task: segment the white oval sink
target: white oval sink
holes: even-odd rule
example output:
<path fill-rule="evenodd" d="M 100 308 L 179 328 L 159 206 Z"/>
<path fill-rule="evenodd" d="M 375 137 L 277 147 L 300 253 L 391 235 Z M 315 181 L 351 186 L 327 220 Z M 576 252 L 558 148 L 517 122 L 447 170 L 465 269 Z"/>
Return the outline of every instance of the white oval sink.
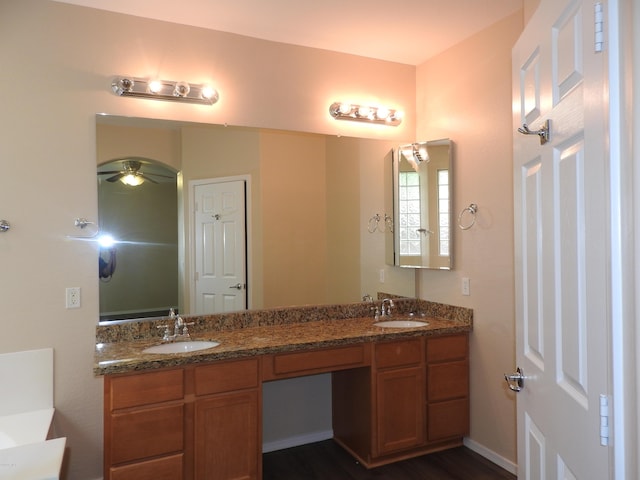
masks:
<path fill-rule="evenodd" d="M 412 328 L 428 326 L 428 322 L 411 320 L 390 320 L 388 321 L 382 321 L 374 323 L 375 326 L 386 328 Z"/>
<path fill-rule="evenodd" d="M 181 342 L 169 343 L 154 346 L 144 349 L 142 353 L 161 354 L 184 353 L 197 351 L 212 348 L 221 344 L 219 342 L 209 341 L 185 341 Z"/>

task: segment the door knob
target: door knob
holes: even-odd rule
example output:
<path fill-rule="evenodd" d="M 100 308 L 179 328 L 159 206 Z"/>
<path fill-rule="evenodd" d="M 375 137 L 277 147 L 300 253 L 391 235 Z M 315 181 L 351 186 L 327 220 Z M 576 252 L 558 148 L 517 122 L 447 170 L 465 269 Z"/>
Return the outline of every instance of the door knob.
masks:
<path fill-rule="evenodd" d="M 523 371 L 518 366 L 516 372 L 511 374 L 504 374 L 505 381 L 506 381 L 509 387 L 512 391 L 519 392 L 522 390 L 524 383 L 524 376 Z"/>
<path fill-rule="evenodd" d="M 240 283 L 237 284 L 229 287 L 231 289 L 233 289 L 242 290 L 244 287 L 244 285 Z"/>

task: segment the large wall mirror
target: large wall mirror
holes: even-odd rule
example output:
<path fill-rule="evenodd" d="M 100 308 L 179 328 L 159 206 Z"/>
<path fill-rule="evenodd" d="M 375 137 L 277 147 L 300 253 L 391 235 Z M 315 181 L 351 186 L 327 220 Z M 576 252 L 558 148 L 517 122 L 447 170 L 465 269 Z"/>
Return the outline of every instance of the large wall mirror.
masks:
<path fill-rule="evenodd" d="M 403 145 L 394 150 L 391 170 L 392 188 L 393 229 L 388 234 L 388 244 L 392 247 L 392 252 L 387 251 L 387 260 L 390 264 L 401 267 L 439 269 L 448 270 L 452 268 L 452 251 L 451 206 L 453 178 L 452 173 L 452 142 L 446 139 L 431 141 L 419 142 Z"/>
<path fill-rule="evenodd" d="M 114 235 L 115 245 L 100 247 L 100 317 L 102 321 L 166 315 L 170 307 L 185 314 L 214 313 L 210 311 L 196 311 L 197 283 L 206 272 L 196 260 L 197 232 L 196 210 L 204 207 L 196 202 L 194 190 L 203 183 L 229 180 L 242 182 L 246 189 L 244 227 L 246 280 L 231 282 L 224 297 L 237 293 L 238 288 L 246 292 L 246 307 L 251 309 L 298 305 L 359 302 L 365 294 L 387 293 L 415 297 L 415 275 L 408 270 L 385 266 L 385 233 L 368 233 L 367 220 L 375 212 L 385 210 L 384 193 L 388 177 L 385 170 L 395 143 L 385 140 L 356 138 L 277 130 L 96 115 L 97 139 L 99 222 L 101 233 Z M 141 185 L 125 185 L 125 173 L 145 177 Z M 209 216 L 225 226 L 226 210 L 214 211 Z M 223 267 L 221 277 L 231 272 L 224 258 L 215 262 Z M 222 312 L 237 309 L 232 303 L 222 302 Z M 224 227 L 225 235 L 237 234 L 237 230 Z M 230 204 L 222 194 L 220 205 Z"/>

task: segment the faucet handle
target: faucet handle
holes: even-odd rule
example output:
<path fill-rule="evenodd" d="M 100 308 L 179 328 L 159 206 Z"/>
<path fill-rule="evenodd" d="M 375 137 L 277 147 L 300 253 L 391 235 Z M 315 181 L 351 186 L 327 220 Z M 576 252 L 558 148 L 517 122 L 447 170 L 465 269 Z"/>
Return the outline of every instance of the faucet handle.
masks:
<path fill-rule="evenodd" d="M 164 329 L 163 336 L 163 341 L 166 341 L 170 339 L 170 336 L 169 325 L 157 325 L 156 328 L 159 329 Z"/>

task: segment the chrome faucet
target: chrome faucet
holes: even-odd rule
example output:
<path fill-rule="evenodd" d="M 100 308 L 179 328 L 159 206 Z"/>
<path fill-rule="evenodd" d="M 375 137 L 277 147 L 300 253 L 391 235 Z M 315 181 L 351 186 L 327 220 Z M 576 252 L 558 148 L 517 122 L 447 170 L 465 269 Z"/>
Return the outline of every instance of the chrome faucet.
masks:
<path fill-rule="evenodd" d="M 174 322 L 174 333 L 171 335 L 169 325 L 159 325 L 156 327 L 164 329 L 162 340 L 164 342 L 173 342 L 177 340 L 186 341 L 190 341 L 191 339 L 190 334 L 188 330 L 188 326 L 194 325 L 194 322 L 185 322 L 180 315 L 176 314 L 173 308 L 170 308 L 169 319 Z"/>
<path fill-rule="evenodd" d="M 394 306 L 393 300 L 389 298 L 386 298 L 382 300 L 381 309 L 381 316 L 391 316 L 391 310 Z"/>

